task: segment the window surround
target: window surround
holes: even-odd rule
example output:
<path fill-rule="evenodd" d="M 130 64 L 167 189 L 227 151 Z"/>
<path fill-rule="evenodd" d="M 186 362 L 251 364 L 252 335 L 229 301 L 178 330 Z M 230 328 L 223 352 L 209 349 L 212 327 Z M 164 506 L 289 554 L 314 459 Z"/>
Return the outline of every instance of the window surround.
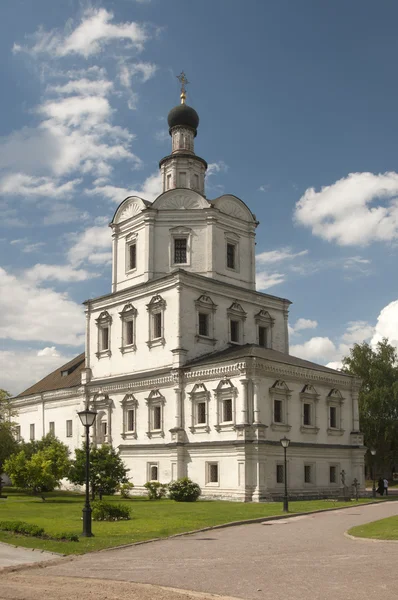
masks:
<path fill-rule="evenodd" d="M 99 316 L 96 320 L 97 328 L 97 350 L 96 355 L 98 359 L 111 356 L 111 332 L 112 318 L 107 311 L 102 311 Z M 108 328 L 108 348 L 102 348 L 102 337 L 104 328 Z"/>
<path fill-rule="evenodd" d="M 343 435 L 345 431 L 342 427 L 342 406 L 344 402 L 344 399 L 341 393 L 338 389 L 332 389 L 329 393 L 326 399 L 327 409 L 327 424 L 328 426 L 327 431 L 328 435 L 335 436 L 339 436 Z M 331 427 L 330 418 L 330 408 L 335 406 L 336 410 L 336 415 L 337 427 Z"/>
<path fill-rule="evenodd" d="M 240 271 L 240 261 L 239 244 L 240 236 L 232 232 L 225 232 L 225 249 L 224 253 L 225 257 L 225 266 L 226 270 L 239 273 Z M 234 246 L 234 268 L 228 266 L 227 249 L 229 244 Z"/>
<path fill-rule="evenodd" d="M 159 463 L 157 462 L 148 462 L 147 465 L 147 481 L 159 481 Z M 157 475 L 156 479 L 153 479 L 152 476 L 152 469 L 155 468 L 156 468 L 156 475 Z"/>
<path fill-rule="evenodd" d="M 220 475 L 219 462 L 217 461 L 206 461 L 205 468 L 205 485 L 209 487 L 219 487 L 220 485 Z M 211 467 L 216 465 L 217 469 L 217 481 L 211 481 Z"/>
<path fill-rule="evenodd" d="M 210 431 L 209 422 L 209 411 L 210 393 L 207 389 L 205 385 L 201 383 L 196 383 L 191 392 L 188 393 L 191 403 L 191 425 L 189 428 L 192 433 L 207 433 Z M 198 403 L 204 402 L 206 407 L 205 422 L 203 423 L 198 423 L 198 417 L 197 413 L 198 409 Z"/>
<path fill-rule="evenodd" d="M 166 305 L 166 303 L 163 298 L 159 295 L 155 295 L 147 305 L 147 311 L 149 314 L 149 338 L 147 342 L 146 342 L 149 348 L 156 346 L 165 345 L 164 328 L 164 320 Z M 161 314 L 161 337 L 155 337 L 155 332 L 154 315 L 157 314 Z"/>
<path fill-rule="evenodd" d="M 120 348 L 120 351 L 122 354 L 136 351 L 136 321 L 137 311 L 134 306 L 130 302 L 124 306 L 123 310 L 119 313 L 122 324 L 122 344 Z M 127 344 L 127 323 L 133 322 L 133 339 L 131 344 Z"/>
<path fill-rule="evenodd" d="M 22 438 L 21 437 L 21 427 L 20 425 L 16 425 L 14 429 L 14 434 L 15 440 L 16 442 L 20 442 Z"/>
<path fill-rule="evenodd" d="M 192 229 L 188 227 L 183 226 L 179 226 L 173 228 L 169 230 L 170 239 L 169 250 L 169 263 L 171 267 L 182 267 L 191 266 L 192 244 Z M 186 239 L 186 263 L 175 262 L 175 239 Z"/>
<path fill-rule="evenodd" d="M 291 427 L 289 424 L 289 402 L 291 395 L 291 391 L 283 380 L 278 380 L 269 388 L 269 392 L 271 400 L 271 428 L 273 431 L 286 432 L 290 431 Z M 274 422 L 274 403 L 276 399 L 282 402 L 282 422 Z"/>
<path fill-rule="evenodd" d="M 137 412 L 138 402 L 133 394 L 126 394 L 122 401 L 120 402 L 122 409 L 122 430 L 121 437 L 124 439 L 137 439 Z M 128 427 L 128 413 L 130 410 L 134 410 L 134 429 L 130 430 Z"/>
<path fill-rule="evenodd" d="M 235 430 L 236 418 L 236 399 L 238 391 L 236 387 L 232 384 L 231 379 L 225 378 L 219 382 L 219 383 L 214 391 L 214 395 L 216 399 L 216 423 L 215 428 L 218 432 L 223 431 L 230 431 Z M 223 419 L 223 402 L 230 399 L 232 400 L 232 421 L 224 422 Z"/>
<path fill-rule="evenodd" d="M 203 294 L 195 301 L 196 315 L 196 334 L 195 338 L 197 342 L 213 345 L 218 341 L 215 338 L 215 315 L 217 306 L 207 294 Z M 201 313 L 208 315 L 208 336 L 201 335 L 199 332 L 199 314 Z"/>
<path fill-rule="evenodd" d="M 317 425 L 317 407 L 319 400 L 319 395 L 315 388 L 310 384 L 306 384 L 300 393 L 301 407 L 301 423 L 300 432 L 307 434 L 316 434 L 319 432 L 319 428 Z M 306 425 L 304 423 L 304 404 L 309 404 L 311 407 L 311 420 L 310 424 Z"/>
<path fill-rule="evenodd" d="M 315 463 L 311 462 L 307 463 L 308 462 L 304 463 L 304 470 L 303 474 L 304 484 L 306 486 L 314 486 L 316 483 L 316 467 Z M 310 481 L 305 481 L 305 474 L 306 468 L 310 468 Z"/>
<path fill-rule="evenodd" d="M 112 444 L 112 412 L 113 402 L 107 394 L 96 394 L 92 401 L 92 409 L 97 412 L 97 417 L 94 422 L 92 429 L 93 429 L 93 438 L 96 444 L 100 443 L 102 437 L 101 426 L 102 421 L 107 423 L 107 432 L 102 442 L 101 443 Z"/>
<path fill-rule="evenodd" d="M 153 389 L 150 393 L 146 400 L 146 404 L 148 408 L 148 415 L 147 430 L 146 435 L 150 438 L 165 438 L 164 427 L 164 407 L 166 399 L 159 391 L 158 389 Z M 154 429 L 154 407 L 160 407 L 160 428 Z"/>
<path fill-rule="evenodd" d="M 275 321 L 265 309 L 261 309 L 255 316 L 256 329 L 257 339 L 257 344 L 260 345 L 259 327 L 265 328 L 266 341 L 265 345 L 260 347 L 268 348 L 272 348 L 272 344 L 273 342 L 272 338 L 273 326 Z"/>
<path fill-rule="evenodd" d="M 244 331 L 244 323 L 246 319 L 247 314 L 239 303 L 235 300 L 227 310 L 228 324 L 228 340 L 230 344 L 236 345 L 240 345 L 244 344 L 244 338 L 245 340 Z M 231 341 L 231 321 L 237 321 L 239 324 L 238 341 Z"/>
<path fill-rule="evenodd" d="M 49 434 L 53 435 L 54 437 L 55 435 L 55 422 L 53 421 L 51 422 L 49 422 L 49 431 L 48 429 Z"/>
<path fill-rule="evenodd" d="M 30 435 L 29 437 L 30 441 L 34 441 L 35 439 L 35 424 L 30 424 Z"/>
<path fill-rule="evenodd" d="M 137 247 L 137 243 L 138 233 L 134 232 L 126 236 L 125 245 L 125 268 L 126 274 L 134 273 L 137 269 L 137 260 L 138 256 Z M 136 246 L 135 257 L 135 266 L 133 267 L 130 266 L 130 246 L 134 245 Z"/>
<path fill-rule="evenodd" d="M 66 420 L 66 437 L 71 438 L 69 437 L 73 437 L 73 421 L 71 420 Z"/>
<path fill-rule="evenodd" d="M 275 476 L 276 484 L 277 486 L 281 486 L 284 485 L 285 479 L 285 467 L 283 462 L 277 462 L 275 466 Z M 278 467 L 280 469 L 281 467 L 282 471 L 282 481 L 278 481 Z"/>

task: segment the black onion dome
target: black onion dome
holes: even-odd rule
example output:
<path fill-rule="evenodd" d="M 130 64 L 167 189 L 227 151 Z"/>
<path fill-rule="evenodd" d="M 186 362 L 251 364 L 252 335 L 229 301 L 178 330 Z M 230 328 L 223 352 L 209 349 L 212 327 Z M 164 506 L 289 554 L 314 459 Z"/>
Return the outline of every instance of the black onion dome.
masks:
<path fill-rule="evenodd" d="M 168 123 L 170 131 L 174 126 L 184 126 L 189 127 L 194 130 L 196 136 L 196 131 L 199 124 L 199 117 L 196 111 L 191 107 L 185 104 L 181 104 L 171 109 L 168 115 Z"/>

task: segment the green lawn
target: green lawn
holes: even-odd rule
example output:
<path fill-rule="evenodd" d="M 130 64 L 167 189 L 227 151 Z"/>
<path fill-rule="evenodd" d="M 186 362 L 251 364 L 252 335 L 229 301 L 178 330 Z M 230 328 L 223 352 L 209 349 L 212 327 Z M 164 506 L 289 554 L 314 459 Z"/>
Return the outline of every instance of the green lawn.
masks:
<path fill-rule="evenodd" d="M 363 525 L 355 527 L 349 530 L 349 534 L 357 537 L 366 538 L 386 540 L 398 540 L 398 516 L 391 517 L 376 521 Z"/>
<path fill-rule="evenodd" d="M 242 503 L 219 501 L 200 501 L 193 503 L 179 503 L 169 500 L 149 501 L 145 498 L 134 498 L 122 501 L 119 497 L 106 497 L 106 501 L 127 504 L 132 508 L 132 517 L 131 521 L 109 522 L 93 522 L 94 538 L 80 538 L 80 542 L 62 542 L 37 539 L 0 531 L 0 541 L 26 547 L 43 549 L 64 554 L 78 554 L 129 543 L 151 539 L 239 520 L 279 515 L 283 514 L 282 503 Z M 40 499 L 20 494 L 14 490 L 6 489 L 7 500 L 0 500 L 0 520 L 20 520 L 42 526 L 48 534 L 64 532 L 81 534 L 82 525 L 81 516 L 84 499 L 82 495 L 63 492 L 50 493 L 45 503 Z M 327 500 L 319 501 L 298 501 L 289 503 L 290 512 L 294 513 L 345 506 L 344 503 Z M 369 502 L 367 498 L 359 502 Z M 355 501 L 346 505 L 353 506 Z"/>

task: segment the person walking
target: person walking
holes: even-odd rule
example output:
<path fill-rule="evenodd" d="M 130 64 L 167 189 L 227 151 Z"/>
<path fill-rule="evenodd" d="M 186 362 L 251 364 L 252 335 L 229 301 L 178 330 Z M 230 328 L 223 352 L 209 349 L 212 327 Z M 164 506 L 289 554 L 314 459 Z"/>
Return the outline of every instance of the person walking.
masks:
<path fill-rule="evenodd" d="M 387 496 L 388 494 L 388 479 L 386 478 L 384 478 L 383 482 L 385 495 Z"/>
<path fill-rule="evenodd" d="M 382 496 L 383 496 L 384 492 L 384 480 L 381 478 L 379 478 L 378 483 L 377 493 L 381 494 L 379 495 Z"/>

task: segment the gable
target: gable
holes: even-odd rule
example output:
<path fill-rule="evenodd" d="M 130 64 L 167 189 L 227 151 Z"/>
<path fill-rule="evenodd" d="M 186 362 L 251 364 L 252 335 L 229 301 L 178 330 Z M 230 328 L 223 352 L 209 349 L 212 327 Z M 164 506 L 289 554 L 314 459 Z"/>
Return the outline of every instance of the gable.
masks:
<path fill-rule="evenodd" d="M 160 195 L 151 206 L 158 210 L 181 210 L 204 209 L 211 207 L 209 203 L 201 194 L 193 190 L 187 189 L 177 189 L 169 190 Z"/>
<path fill-rule="evenodd" d="M 135 216 L 147 208 L 147 205 L 144 200 L 136 196 L 130 196 L 125 199 L 119 206 L 115 213 L 113 218 L 111 224 L 119 224 Z"/>
<path fill-rule="evenodd" d="M 255 215 L 252 213 L 244 202 L 235 196 L 231 195 L 223 195 L 213 201 L 213 206 L 223 213 L 235 218 L 248 222 L 256 222 Z"/>

